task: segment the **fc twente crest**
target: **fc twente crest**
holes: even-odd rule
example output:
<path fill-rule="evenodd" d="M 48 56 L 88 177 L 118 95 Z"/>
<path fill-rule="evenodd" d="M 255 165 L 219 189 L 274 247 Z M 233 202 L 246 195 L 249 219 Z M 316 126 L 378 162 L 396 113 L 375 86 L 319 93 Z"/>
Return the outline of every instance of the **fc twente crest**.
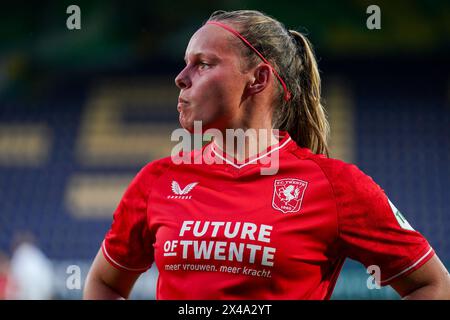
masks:
<path fill-rule="evenodd" d="M 284 213 L 298 212 L 300 210 L 303 197 L 308 183 L 304 181 L 298 179 L 290 178 L 280 179 L 274 181 L 274 187 L 272 205 L 274 209 L 281 211 Z"/>

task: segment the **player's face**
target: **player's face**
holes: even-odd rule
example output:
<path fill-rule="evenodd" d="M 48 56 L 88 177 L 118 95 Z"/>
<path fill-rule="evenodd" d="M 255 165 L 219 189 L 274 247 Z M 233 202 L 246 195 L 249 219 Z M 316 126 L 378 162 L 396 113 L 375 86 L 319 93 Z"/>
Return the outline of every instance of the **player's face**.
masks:
<path fill-rule="evenodd" d="M 227 31 L 212 25 L 206 25 L 199 29 L 192 37 L 187 47 L 185 56 L 186 66 L 175 79 L 176 84 L 180 89 L 178 108 L 179 114 L 179 120 L 182 127 L 192 132 L 195 121 L 202 121 L 203 129 L 215 128 L 222 131 L 226 129 L 239 127 L 239 120 L 242 115 L 241 105 L 245 88 L 249 78 L 240 68 L 240 56 L 238 51 L 230 42 L 230 35 Z"/>

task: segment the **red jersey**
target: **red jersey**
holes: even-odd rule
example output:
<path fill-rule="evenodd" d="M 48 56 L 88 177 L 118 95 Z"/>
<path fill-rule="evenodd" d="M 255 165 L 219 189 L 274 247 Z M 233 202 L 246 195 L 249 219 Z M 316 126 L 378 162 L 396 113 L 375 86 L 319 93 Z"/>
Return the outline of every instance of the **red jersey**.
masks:
<path fill-rule="evenodd" d="M 377 184 L 354 165 L 313 153 L 308 149 L 299 147 L 286 132 L 277 145 L 269 147 L 264 153 L 241 164 L 226 158 L 213 142 L 190 154 L 191 159 L 220 159 L 222 163 L 176 164 L 169 158 L 154 161 L 143 168 L 130 184 L 114 214 L 113 223 L 102 245 L 103 254 L 114 267 L 129 271 L 144 272 L 155 262 L 159 271 L 157 286 L 157 299 L 329 299 L 344 261 L 347 257 L 363 263 L 366 267 L 377 265 L 381 272 L 381 284 L 385 285 L 417 269 L 432 257 L 434 252 L 424 237 L 410 226 Z M 278 172 L 274 175 L 261 175 L 261 169 L 270 165 L 263 160 L 270 157 L 277 152 Z"/>

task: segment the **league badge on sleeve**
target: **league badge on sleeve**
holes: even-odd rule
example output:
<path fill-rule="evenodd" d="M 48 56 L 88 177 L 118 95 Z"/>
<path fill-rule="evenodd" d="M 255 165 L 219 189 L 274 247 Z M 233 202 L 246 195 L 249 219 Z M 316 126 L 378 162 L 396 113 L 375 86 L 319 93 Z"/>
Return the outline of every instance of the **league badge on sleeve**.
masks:
<path fill-rule="evenodd" d="M 401 213 L 389 199 L 388 200 L 389 204 L 394 215 L 401 228 L 412 231 L 415 231 L 405 218 Z"/>
<path fill-rule="evenodd" d="M 278 210 L 284 213 L 290 213 L 297 212 L 300 210 L 303 197 L 308 183 L 304 181 L 298 179 L 290 178 L 284 179 L 278 179 L 274 181 L 274 185 L 272 205 L 274 209 Z"/>

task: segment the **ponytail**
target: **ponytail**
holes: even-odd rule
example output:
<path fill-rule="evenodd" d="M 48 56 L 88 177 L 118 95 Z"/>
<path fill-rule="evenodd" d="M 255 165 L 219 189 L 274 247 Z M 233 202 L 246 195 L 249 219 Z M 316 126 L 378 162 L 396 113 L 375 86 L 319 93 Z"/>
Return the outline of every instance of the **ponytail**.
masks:
<path fill-rule="evenodd" d="M 286 119 L 285 128 L 298 145 L 309 148 L 315 153 L 324 154 L 329 157 L 328 137 L 330 129 L 326 116 L 325 111 L 321 103 L 321 80 L 315 56 L 311 45 L 307 38 L 299 32 L 293 30 L 289 30 L 290 34 L 297 46 L 298 57 L 297 62 L 293 64 L 298 68 L 297 75 L 299 79 L 293 83 L 297 83 L 297 88 L 292 100 L 288 104 L 287 108 L 291 109 L 290 115 L 290 119 Z"/>

